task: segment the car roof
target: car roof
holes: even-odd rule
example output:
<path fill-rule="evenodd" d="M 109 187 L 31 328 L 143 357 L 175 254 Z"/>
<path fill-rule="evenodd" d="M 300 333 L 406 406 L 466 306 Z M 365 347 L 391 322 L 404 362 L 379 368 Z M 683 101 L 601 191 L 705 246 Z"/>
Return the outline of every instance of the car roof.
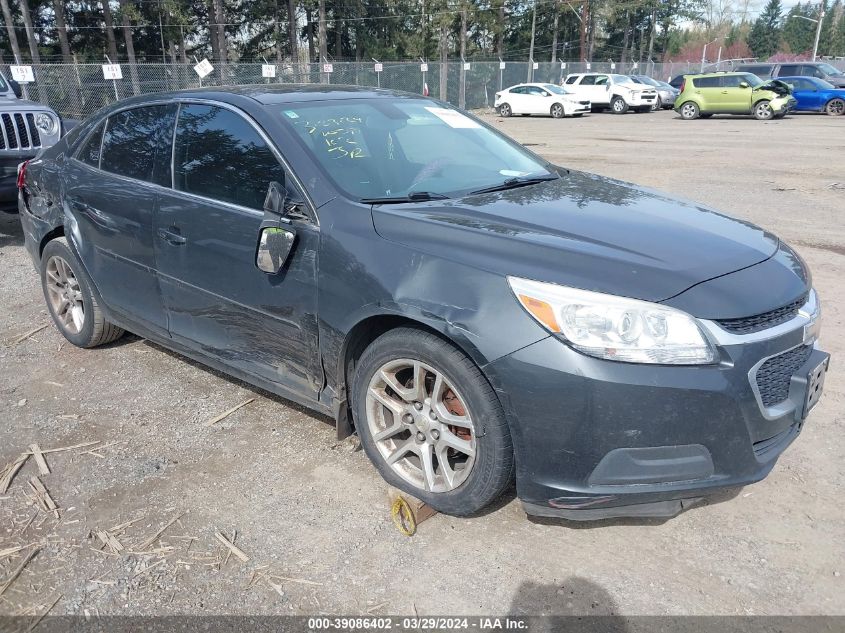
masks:
<path fill-rule="evenodd" d="M 684 77 L 698 78 L 713 77 L 718 77 L 753 74 L 752 73 L 741 71 L 730 72 L 720 71 L 721 72 L 704 73 L 689 75 L 684 75 Z"/>
<path fill-rule="evenodd" d="M 213 86 L 158 93 L 151 93 L 130 98 L 120 102 L 122 104 L 144 103 L 153 100 L 159 101 L 169 99 L 210 99 L 234 103 L 247 97 L 263 105 L 316 101 L 385 98 L 427 98 L 422 95 L 393 90 L 358 86 L 321 84 L 254 84 L 234 86 Z"/>

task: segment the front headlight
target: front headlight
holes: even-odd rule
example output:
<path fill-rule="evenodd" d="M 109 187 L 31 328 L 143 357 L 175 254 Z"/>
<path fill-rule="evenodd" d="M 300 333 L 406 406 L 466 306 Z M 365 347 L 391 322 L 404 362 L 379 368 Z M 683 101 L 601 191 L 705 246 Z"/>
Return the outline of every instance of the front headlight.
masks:
<path fill-rule="evenodd" d="M 58 128 L 58 120 L 50 114 L 45 112 L 40 112 L 35 115 L 35 123 L 36 127 L 41 134 L 48 136 L 55 134 Z"/>
<path fill-rule="evenodd" d="M 562 337 L 574 348 L 584 353 L 604 359 L 636 363 L 685 365 L 713 363 L 716 358 L 715 351 L 693 317 L 679 310 L 658 304 L 622 297 L 518 278 L 508 277 L 509 286 L 528 313 L 549 331 Z"/>

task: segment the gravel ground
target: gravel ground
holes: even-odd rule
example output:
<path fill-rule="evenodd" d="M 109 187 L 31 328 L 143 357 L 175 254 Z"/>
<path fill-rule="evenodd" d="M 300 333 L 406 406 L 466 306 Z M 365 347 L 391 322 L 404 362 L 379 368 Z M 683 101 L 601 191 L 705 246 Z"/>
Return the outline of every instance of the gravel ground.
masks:
<path fill-rule="evenodd" d="M 40 614 L 58 598 L 50 613 L 153 614 L 385 614 L 571 613 L 592 614 L 845 614 L 845 512 L 842 505 L 845 381 L 838 360 L 844 356 L 845 202 L 845 117 L 795 116 L 766 124 L 742 117 L 683 122 L 670 112 L 656 114 L 594 115 L 578 120 L 489 118 L 503 130 L 555 162 L 653 187 L 702 202 L 772 230 L 798 249 L 812 267 L 824 306 L 823 347 L 834 355 L 824 396 L 801 435 L 765 481 L 666 521 L 608 521 L 586 525 L 526 518 L 512 492 L 483 516 L 467 520 L 438 515 L 422 525 L 414 538 L 404 537 L 392 526 L 385 502 L 386 487 L 354 442 L 337 443 L 331 421 L 207 369 L 133 336 L 92 352 L 71 347 L 51 325 L 16 344 L 17 337 L 49 321 L 36 274 L 24 251 L 18 218 L 0 213 L 0 468 L 36 443 L 44 449 L 97 441 L 102 444 L 45 455 L 51 472 L 40 477 L 59 508 L 59 518 L 38 507 L 28 480 L 39 471 L 30 457 L 0 500 L 0 549 L 35 544 L 41 549 L 0 599 L 0 614 Z M 0 584 L 24 560 L 25 550 L 0 558 Z M 234 540 L 249 559 L 242 562 L 215 539 L 216 530 Z M 256 399 L 211 428 L 204 422 L 251 397 Z M 111 547 L 104 547 L 97 533 L 115 538 Z M 162 537 L 147 544 L 165 526 Z"/>

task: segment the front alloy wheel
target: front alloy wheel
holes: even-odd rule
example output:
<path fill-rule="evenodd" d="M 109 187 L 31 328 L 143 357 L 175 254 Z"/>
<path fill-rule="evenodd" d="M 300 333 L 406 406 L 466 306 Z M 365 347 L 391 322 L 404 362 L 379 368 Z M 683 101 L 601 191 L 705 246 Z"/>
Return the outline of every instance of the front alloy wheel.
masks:
<path fill-rule="evenodd" d="M 466 516 L 479 511 L 501 495 L 513 479 L 514 467 L 513 445 L 507 421 L 497 395 L 477 365 L 465 354 L 440 335 L 413 327 L 400 327 L 383 334 L 370 344 L 355 364 L 350 395 L 354 423 L 366 454 L 388 483 L 420 499 L 440 512 L 457 516 Z"/>
<path fill-rule="evenodd" d="M 761 101 L 756 104 L 754 108 L 754 117 L 758 120 L 771 120 L 774 116 L 774 111 L 768 101 Z"/>
<path fill-rule="evenodd" d="M 466 480 L 474 465 L 476 449 L 475 431 L 471 414 L 455 388 L 443 374 L 429 365 L 417 360 L 402 358 L 383 364 L 371 379 L 367 394 L 367 423 L 370 434 L 380 454 L 395 473 L 415 487 L 430 492 L 445 492 L 456 489 Z"/>
<path fill-rule="evenodd" d="M 563 118 L 565 113 L 563 106 L 558 103 L 552 105 L 550 113 L 553 118 Z"/>
<path fill-rule="evenodd" d="M 611 104 L 611 108 L 614 114 L 625 114 L 628 110 L 628 105 L 624 99 L 617 96 L 612 100 Z"/>

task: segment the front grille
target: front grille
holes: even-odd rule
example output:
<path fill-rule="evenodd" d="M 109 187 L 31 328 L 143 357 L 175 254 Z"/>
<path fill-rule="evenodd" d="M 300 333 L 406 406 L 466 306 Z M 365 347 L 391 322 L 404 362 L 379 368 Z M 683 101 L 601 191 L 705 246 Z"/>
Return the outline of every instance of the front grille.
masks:
<path fill-rule="evenodd" d="M 804 345 L 770 358 L 763 363 L 757 371 L 756 382 L 763 406 L 770 407 L 780 403 L 788 398 L 791 379 L 795 373 L 809 358 L 813 350 L 812 345 Z"/>
<path fill-rule="evenodd" d="M 582 105 L 589 105 L 592 103 L 589 101 L 580 101 L 578 102 Z"/>
<path fill-rule="evenodd" d="M 808 295 L 806 294 L 791 303 L 768 312 L 748 317 L 720 320 L 716 321 L 721 327 L 735 334 L 748 334 L 758 332 L 786 322 L 795 317 L 799 310 L 807 301 Z"/>
<path fill-rule="evenodd" d="M 41 147 L 41 140 L 35 125 L 33 113 L 2 113 L 0 116 L 0 133 L 0 149 L 32 149 Z"/>

